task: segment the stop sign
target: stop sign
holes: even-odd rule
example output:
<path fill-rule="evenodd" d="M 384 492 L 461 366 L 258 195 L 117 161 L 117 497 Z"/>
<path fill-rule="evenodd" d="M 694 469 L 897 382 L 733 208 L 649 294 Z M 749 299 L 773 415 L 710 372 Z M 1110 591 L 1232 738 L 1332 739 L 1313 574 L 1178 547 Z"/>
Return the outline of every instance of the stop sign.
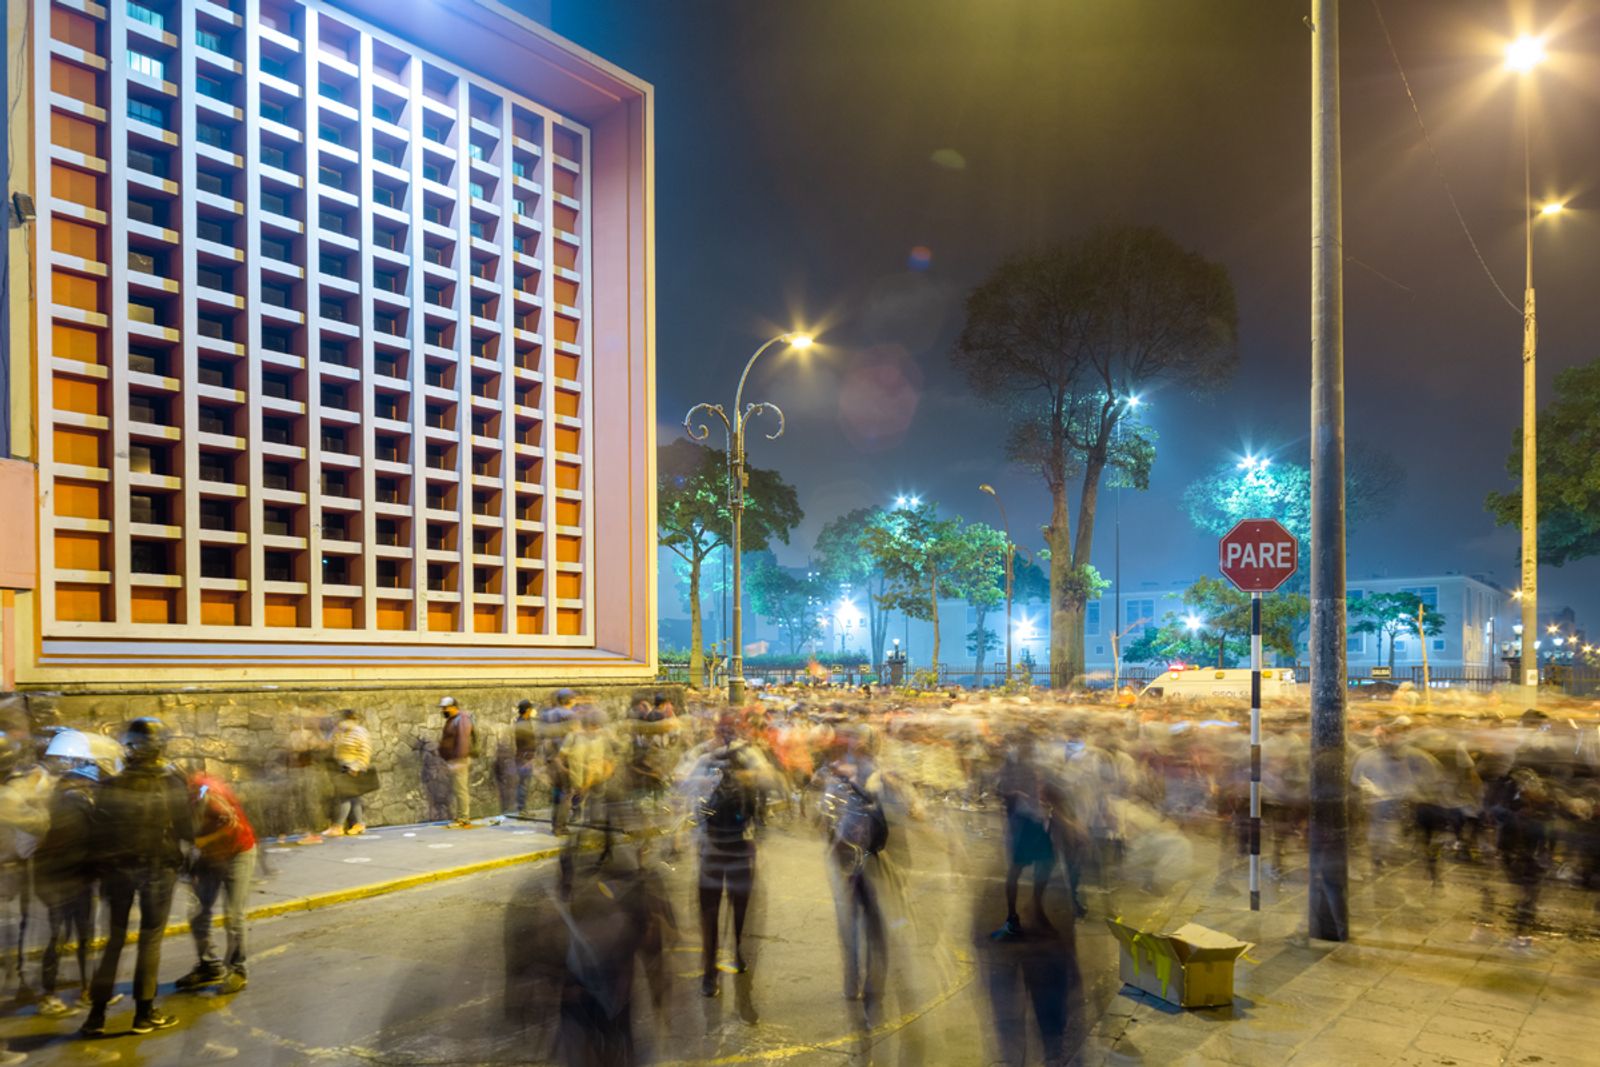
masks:
<path fill-rule="evenodd" d="M 1276 519 L 1251 519 L 1239 522 L 1220 540 L 1220 572 L 1239 589 L 1248 592 L 1263 592 L 1275 590 L 1296 571 L 1298 563 L 1298 542 Z"/>

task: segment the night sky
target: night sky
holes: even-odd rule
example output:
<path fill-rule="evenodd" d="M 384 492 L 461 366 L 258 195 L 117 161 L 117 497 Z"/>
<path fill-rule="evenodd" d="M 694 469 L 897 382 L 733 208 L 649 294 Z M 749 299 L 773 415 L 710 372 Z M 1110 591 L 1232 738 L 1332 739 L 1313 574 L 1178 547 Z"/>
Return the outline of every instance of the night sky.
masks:
<path fill-rule="evenodd" d="M 800 563 L 822 523 L 851 508 L 915 491 L 951 512 L 998 522 L 981 480 L 1002 490 L 1018 542 L 1035 547 L 1048 500 L 1038 480 L 1003 464 L 999 418 L 970 399 L 948 361 L 966 293 L 1005 253 L 1107 222 L 1152 223 L 1229 268 L 1239 296 L 1241 368 L 1231 388 L 1205 401 L 1170 392 L 1146 397 L 1161 443 L 1150 492 L 1123 495 L 1123 580 L 1186 581 L 1215 565 L 1214 540 L 1194 530 L 1178 506 L 1183 488 L 1200 473 L 1247 450 L 1292 458 L 1306 443 L 1309 384 L 1309 35 L 1303 5 L 1266 0 L 785 0 L 555 0 L 554 29 L 655 84 L 659 415 L 663 442 L 678 434 L 685 409 L 700 399 L 730 404 L 738 369 L 759 341 L 787 327 L 817 327 L 826 345 L 801 361 L 764 358 L 746 397 L 780 402 L 789 419 L 783 439 L 752 441 L 751 463 L 778 469 L 799 488 L 807 519 L 782 559 Z M 1452 214 L 1368 0 L 1344 0 L 1347 434 L 1390 450 L 1407 470 L 1406 490 L 1388 518 L 1351 536 L 1350 576 L 1482 571 L 1514 586 L 1516 531 L 1491 524 L 1484 493 L 1509 484 L 1503 466 L 1520 413 L 1520 316 L 1491 287 Z M 1524 6 L 1466 0 L 1384 0 L 1384 12 L 1462 210 L 1501 286 L 1520 304 L 1522 283 L 1521 158 L 1516 85 L 1500 66 L 1504 40 L 1523 28 L 1550 30 L 1550 61 L 1536 74 L 1534 193 L 1571 199 L 1568 214 L 1536 229 L 1542 405 L 1558 370 L 1593 359 L 1600 264 L 1600 8 L 1589 2 Z M 1542 571 L 1542 609 L 1572 605 L 1586 622 L 1600 614 L 1600 560 Z M 1096 560 L 1110 572 L 1110 499 L 1098 521 Z"/>

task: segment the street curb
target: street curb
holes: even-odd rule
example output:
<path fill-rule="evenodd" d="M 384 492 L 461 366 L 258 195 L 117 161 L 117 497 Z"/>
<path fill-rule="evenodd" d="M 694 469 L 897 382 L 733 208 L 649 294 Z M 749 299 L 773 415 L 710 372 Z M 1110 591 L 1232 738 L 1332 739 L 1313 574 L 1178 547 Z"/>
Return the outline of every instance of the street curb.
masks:
<path fill-rule="evenodd" d="M 558 857 L 563 848 L 558 846 L 524 853 L 484 860 L 329 892 L 298 897 L 259 906 L 246 911 L 246 921 L 252 921 L 310 911 L 389 894 L 429 884 Z M 167 924 L 162 933 L 163 939 L 189 933 L 192 925 L 187 921 Z M 107 943 L 105 935 L 97 935 L 89 944 L 97 952 Z M 43 945 L 27 949 L 26 958 L 32 959 L 42 957 Z M 129 943 L 137 943 L 140 931 L 131 928 L 126 936 Z M 76 943 L 68 943 L 60 950 L 65 955 L 76 949 Z"/>

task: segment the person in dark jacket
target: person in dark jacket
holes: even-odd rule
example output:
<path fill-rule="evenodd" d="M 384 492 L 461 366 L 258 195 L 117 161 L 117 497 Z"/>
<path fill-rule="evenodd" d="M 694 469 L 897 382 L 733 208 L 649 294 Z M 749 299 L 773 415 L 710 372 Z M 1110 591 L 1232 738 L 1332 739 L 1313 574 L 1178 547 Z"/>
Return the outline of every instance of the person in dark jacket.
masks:
<path fill-rule="evenodd" d="M 524 699 L 517 704 L 517 716 L 513 725 L 513 751 L 517 774 L 516 795 L 516 812 L 519 817 L 531 818 L 528 801 L 539 753 L 537 706 L 532 700 Z"/>
<path fill-rule="evenodd" d="M 77 730 L 61 730 L 52 740 L 45 756 L 60 772 L 50 803 L 50 826 L 34 856 L 35 888 L 48 913 L 49 935 L 41 965 L 42 997 L 36 1010 L 45 1017 L 67 1015 L 71 1009 L 56 995 L 61 947 L 68 942 L 75 943 L 82 1003 L 87 1003 L 90 977 L 89 948 L 94 934 L 93 905 L 94 880 L 90 868 L 94 827 L 94 792 L 102 777 L 102 767 L 96 763 L 88 738 Z"/>
<path fill-rule="evenodd" d="M 130 723 L 122 740 L 128 752 L 125 770 L 104 782 L 97 791 L 94 827 L 94 860 L 102 876 L 102 890 L 108 904 L 109 926 L 105 947 L 91 985 L 91 1007 L 81 1032 L 88 1037 L 105 1033 L 106 1015 L 126 939 L 130 913 L 136 897 L 141 911 L 133 989 L 136 1009 L 131 1032 L 142 1034 L 176 1025 L 177 1020 L 154 1007 L 163 931 L 168 921 L 177 874 L 195 841 L 187 785 L 184 776 L 165 761 L 166 730 L 157 718 L 139 718 Z"/>
<path fill-rule="evenodd" d="M 441 697 L 439 706 L 445 720 L 438 745 L 439 755 L 449 768 L 452 794 L 452 818 L 450 829 L 471 829 L 470 812 L 471 805 L 470 781 L 473 723 L 471 717 L 464 713 L 452 696 Z"/>

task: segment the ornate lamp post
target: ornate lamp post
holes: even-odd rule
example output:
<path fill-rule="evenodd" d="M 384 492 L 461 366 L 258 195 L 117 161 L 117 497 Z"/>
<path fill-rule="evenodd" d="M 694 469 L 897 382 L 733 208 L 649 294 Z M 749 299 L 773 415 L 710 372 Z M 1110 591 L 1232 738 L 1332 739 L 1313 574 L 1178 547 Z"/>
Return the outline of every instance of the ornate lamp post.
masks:
<path fill-rule="evenodd" d="M 742 517 L 747 476 L 745 468 L 745 428 L 750 419 L 767 411 L 777 417 L 777 429 L 766 436 L 770 439 L 777 439 L 784 431 L 784 415 L 777 405 L 764 402 L 743 406 L 743 390 L 752 366 L 765 351 L 780 343 L 801 351 L 813 345 L 812 335 L 801 333 L 786 333 L 770 339 L 757 348 L 746 363 L 737 386 L 731 419 L 723 406 L 704 403 L 696 404 L 687 413 L 684 426 L 692 440 L 703 441 L 709 434 L 707 423 L 694 421 L 697 412 L 714 414 L 722 422 L 727 437 L 730 475 L 729 498 L 731 517 L 732 590 L 731 645 L 728 685 L 729 704 L 743 704 L 745 691 L 743 668 L 742 609 Z"/>

